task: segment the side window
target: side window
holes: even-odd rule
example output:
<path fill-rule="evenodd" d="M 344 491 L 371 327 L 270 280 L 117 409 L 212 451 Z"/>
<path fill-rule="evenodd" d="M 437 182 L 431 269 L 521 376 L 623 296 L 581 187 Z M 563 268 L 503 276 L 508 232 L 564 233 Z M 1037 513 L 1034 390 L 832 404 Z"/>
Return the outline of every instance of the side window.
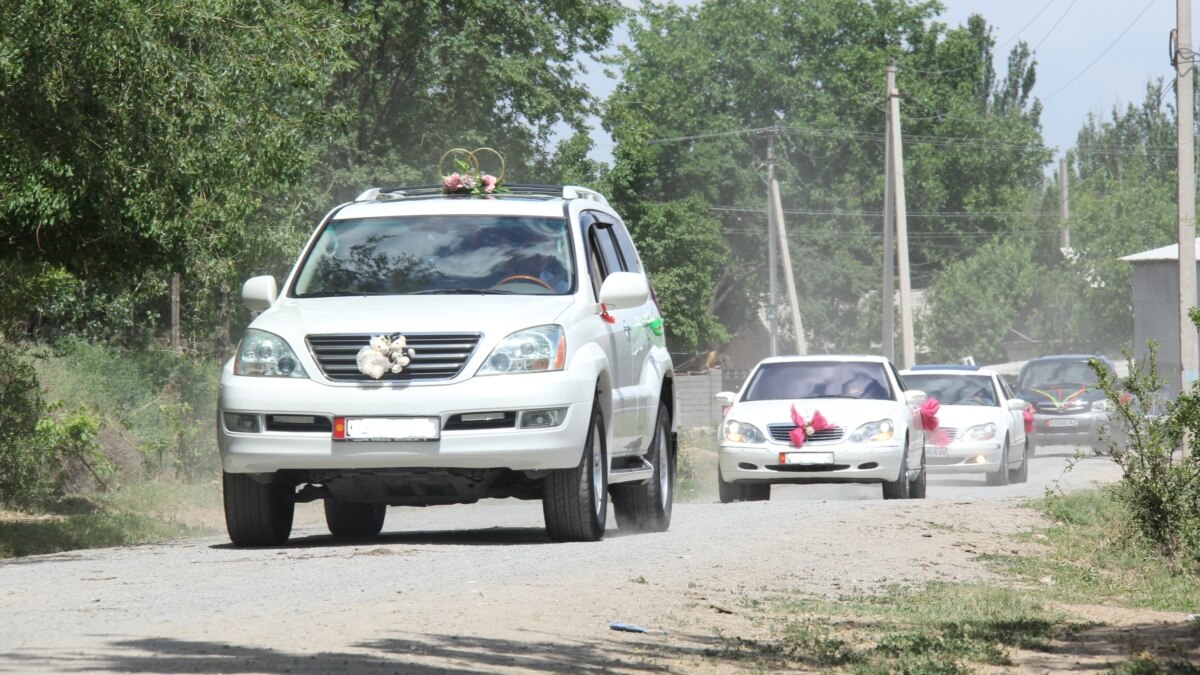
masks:
<path fill-rule="evenodd" d="M 618 222 L 611 229 L 616 239 L 618 250 L 625 264 L 624 269 L 631 272 L 641 273 L 643 272 L 636 253 L 636 249 L 628 231 L 622 223 Z"/>
<path fill-rule="evenodd" d="M 901 391 L 907 391 L 909 388 L 892 363 L 888 362 L 888 368 L 891 372 L 897 382 L 899 386 Z"/>
<path fill-rule="evenodd" d="M 613 236 L 613 227 L 600 223 L 595 223 L 591 229 L 589 238 L 591 246 L 599 256 L 602 269 L 603 278 L 614 272 L 625 270 L 624 262 L 621 257 L 615 240 Z"/>

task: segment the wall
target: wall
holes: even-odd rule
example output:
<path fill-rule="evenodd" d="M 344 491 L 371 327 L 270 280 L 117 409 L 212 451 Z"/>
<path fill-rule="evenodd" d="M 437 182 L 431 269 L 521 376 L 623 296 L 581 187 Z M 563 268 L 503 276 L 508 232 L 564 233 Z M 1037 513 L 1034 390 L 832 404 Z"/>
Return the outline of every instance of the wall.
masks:
<path fill-rule="evenodd" d="M 677 374 L 675 382 L 676 388 L 677 408 L 681 425 L 686 428 L 705 427 L 714 427 L 720 423 L 722 416 L 722 405 L 715 400 L 715 395 L 722 391 L 736 392 L 749 373 L 749 369 L 727 369 L 714 369 L 701 373 Z"/>

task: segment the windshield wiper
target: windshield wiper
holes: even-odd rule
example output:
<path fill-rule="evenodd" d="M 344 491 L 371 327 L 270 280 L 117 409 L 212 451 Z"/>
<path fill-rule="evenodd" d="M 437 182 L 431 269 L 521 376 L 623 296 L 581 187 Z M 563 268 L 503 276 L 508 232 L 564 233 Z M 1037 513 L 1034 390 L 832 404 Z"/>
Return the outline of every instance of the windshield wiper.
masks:
<path fill-rule="evenodd" d="M 512 294 L 512 292 L 507 290 L 486 289 L 466 288 L 454 288 L 450 289 L 434 289 L 416 292 L 411 294 L 419 295 L 434 294 L 458 294 L 462 295 L 471 294 Z"/>
<path fill-rule="evenodd" d="M 299 298 L 345 297 L 370 296 L 389 295 L 393 293 L 377 292 L 354 291 L 336 290 L 328 290 L 295 295 Z"/>

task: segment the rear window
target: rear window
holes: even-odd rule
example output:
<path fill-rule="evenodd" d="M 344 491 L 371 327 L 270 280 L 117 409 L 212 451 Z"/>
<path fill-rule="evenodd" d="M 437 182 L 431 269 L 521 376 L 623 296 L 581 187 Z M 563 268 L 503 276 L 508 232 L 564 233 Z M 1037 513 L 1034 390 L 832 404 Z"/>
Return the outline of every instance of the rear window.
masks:
<path fill-rule="evenodd" d="M 826 398 L 846 398 L 892 400 L 893 394 L 882 363 L 858 363 L 805 361 L 807 362 L 784 362 L 764 364 L 757 370 L 747 387 L 743 401 Z"/>
<path fill-rule="evenodd" d="M 442 293 L 565 294 L 573 290 L 576 278 L 566 219 L 558 218 L 504 216 L 412 216 L 331 221 L 324 227 L 301 266 L 292 290 L 294 298 L 348 295 L 433 294 Z"/>

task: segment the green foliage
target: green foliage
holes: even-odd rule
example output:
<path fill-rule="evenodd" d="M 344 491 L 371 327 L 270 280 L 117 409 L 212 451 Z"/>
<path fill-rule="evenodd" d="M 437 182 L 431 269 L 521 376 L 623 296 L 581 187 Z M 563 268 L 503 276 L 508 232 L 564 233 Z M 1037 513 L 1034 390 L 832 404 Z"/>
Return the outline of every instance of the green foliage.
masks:
<path fill-rule="evenodd" d="M 879 285 L 883 183 L 882 85 L 886 65 L 900 64 L 899 87 L 905 94 L 906 167 L 914 265 L 918 282 L 928 282 L 947 264 L 995 233 L 1030 227 L 995 214 L 1023 210 L 1049 156 L 1039 132 L 1040 106 L 1029 96 L 1034 79 L 1033 60 L 1024 44 L 1014 48 L 1007 77 L 998 81 L 991 68 L 993 43 L 987 23 L 974 16 L 966 27 L 951 29 L 933 20 L 940 8 L 935 2 L 831 0 L 802 2 L 712 0 L 692 7 L 646 4 L 630 26 L 632 46 L 621 53 L 624 80 L 607 104 L 605 124 L 617 142 L 611 179 L 613 199 L 635 224 L 649 206 L 694 197 L 715 211 L 730 251 L 727 263 L 715 269 L 693 263 L 713 287 L 710 311 L 732 332 L 744 327 L 759 310 L 767 284 L 764 163 L 769 135 L 774 137 L 795 279 L 812 351 L 868 350 L 879 331 L 878 302 L 868 297 Z M 951 219 L 922 216 L 938 211 L 954 212 Z M 698 296 L 685 304 L 693 309 L 708 304 Z"/>
<path fill-rule="evenodd" d="M 1182 393 L 1173 401 L 1163 401 L 1164 382 L 1157 372 L 1154 346 L 1146 362 L 1134 364 L 1130 358 L 1128 377 L 1118 377 L 1097 360 L 1091 364 L 1099 377 L 1098 385 L 1116 411 L 1119 430 L 1108 443 L 1109 456 L 1122 467 L 1123 476 L 1114 493 L 1127 510 L 1131 525 L 1148 544 L 1161 554 L 1196 572 L 1200 572 L 1200 416 L 1200 389 L 1195 387 Z M 1192 321 L 1200 327 L 1200 310 L 1192 308 Z"/>
<path fill-rule="evenodd" d="M 1017 239 L 997 239 L 982 247 L 978 253 L 960 262 L 951 264 L 941 273 L 929 290 L 929 312 L 922 324 L 933 362 L 955 362 L 965 356 L 972 356 L 980 363 L 1007 361 L 1002 345 L 1021 308 L 1038 281 L 1028 242 Z"/>

